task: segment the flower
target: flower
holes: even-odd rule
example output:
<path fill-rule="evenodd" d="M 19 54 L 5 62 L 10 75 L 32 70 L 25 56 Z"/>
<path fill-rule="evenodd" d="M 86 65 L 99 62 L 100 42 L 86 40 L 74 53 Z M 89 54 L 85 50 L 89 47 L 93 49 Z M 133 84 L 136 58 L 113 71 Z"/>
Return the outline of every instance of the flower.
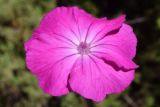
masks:
<path fill-rule="evenodd" d="M 49 12 L 42 20 L 40 24 L 33 33 L 31 38 L 25 43 L 26 58 L 26 62 L 27 66 L 32 73 L 36 76 L 40 87 L 47 93 L 54 96 L 59 96 L 64 95 L 70 92 L 75 92 L 88 99 L 98 102 L 103 100 L 105 96 L 110 94 L 119 93 L 126 89 L 133 80 L 135 71 L 137 65 L 132 61 L 136 53 L 136 47 L 137 41 L 132 29 L 130 26 L 124 23 L 125 19 L 124 15 L 119 16 L 119 17 L 112 20 L 108 20 L 107 18 L 96 18 L 87 13 L 81 9 L 77 7 L 57 7 Z"/>

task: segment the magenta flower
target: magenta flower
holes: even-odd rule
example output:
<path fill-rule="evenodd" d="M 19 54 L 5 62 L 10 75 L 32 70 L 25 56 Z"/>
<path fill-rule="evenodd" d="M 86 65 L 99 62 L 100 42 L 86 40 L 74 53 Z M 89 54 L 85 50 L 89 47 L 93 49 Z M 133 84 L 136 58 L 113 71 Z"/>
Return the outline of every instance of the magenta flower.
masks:
<path fill-rule="evenodd" d="M 75 92 L 88 99 L 99 102 L 103 100 L 106 95 L 110 94 L 119 93 L 126 89 L 133 80 L 134 76 L 135 70 L 137 66 L 132 60 L 136 53 L 136 45 L 137 41 L 132 29 L 128 24 L 124 24 L 125 19 L 124 15 L 118 17 L 118 18 L 111 20 L 104 18 L 96 18 L 92 16 L 84 11 L 76 7 L 59 7 L 50 11 L 42 20 L 38 28 L 34 31 L 32 36 L 30 40 L 25 43 L 26 61 L 27 66 L 31 71 L 37 78 L 40 87 L 47 93 L 54 96 L 59 96 L 64 95 L 70 92 Z"/>

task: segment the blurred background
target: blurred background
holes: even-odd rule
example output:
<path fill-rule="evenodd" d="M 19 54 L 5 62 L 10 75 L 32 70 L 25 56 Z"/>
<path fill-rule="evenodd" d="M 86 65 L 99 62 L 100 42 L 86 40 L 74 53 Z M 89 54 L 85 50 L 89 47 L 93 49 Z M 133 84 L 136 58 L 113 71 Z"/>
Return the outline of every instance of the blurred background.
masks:
<path fill-rule="evenodd" d="M 0 0 L 0 107 L 160 107 L 160 0 Z M 134 81 L 128 89 L 122 93 L 118 95 L 111 95 L 102 102 L 100 103 L 95 103 L 84 99 L 77 95 L 72 93 L 66 96 L 58 97 L 54 97 L 44 94 L 38 86 L 37 82 L 35 78 L 26 68 L 24 59 L 25 59 L 23 44 L 31 35 L 31 34 L 34 29 L 39 23 L 43 15 L 48 11 L 53 8 L 57 6 L 71 6 L 76 5 L 87 11 L 92 14 L 98 17 L 104 17 L 113 18 L 123 13 L 127 15 L 127 19 L 126 23 L 129 23 L 133 27 L 138 39 L 137 55 L 135 59 L 136 63 L 140 65 L 140 67 L 136 72 L 136 77 Z"/>

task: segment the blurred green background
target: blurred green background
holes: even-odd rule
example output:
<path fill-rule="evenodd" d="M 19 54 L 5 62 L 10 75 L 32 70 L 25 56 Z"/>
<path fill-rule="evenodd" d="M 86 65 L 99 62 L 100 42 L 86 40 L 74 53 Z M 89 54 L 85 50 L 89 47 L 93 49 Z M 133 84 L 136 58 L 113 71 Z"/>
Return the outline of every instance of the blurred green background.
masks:
<path fill-rule="evenodd" d="M 160 0 L 0 0 L 0 107 L 160 107 Z M 126 23 L 129 23 L 134 29 L 137 35 L 138 40 L 137 55 L 135 59 L 136 63 L 140 64 L 140 68 L 136 72 L 136 77 L 134 81 L 128 89 L 124 92 L 118 95 L 111 95 L 102 102 L 100 103 L 95 103 L 88 100 L 85 100 L 79 96 L 73 93 L 67 95 L 62 97 L 54 97 L 44 94 L 38 86 L 37 82 L 34 76 L 29 72 L 25 66 L 24 58 L 25 58 L 23 46 L 24 42 L 30 37 L 33 30 L 39 23 L 43 15 L 48 11 L 53 8 L 57 6 L 63 6 L 67 6 L 76 5 L 84 9 L 90 13 L 98 17 L 105 17 L 112 18 L 117 16 L 123 13 L 127 15 L 127 19 Z"/>

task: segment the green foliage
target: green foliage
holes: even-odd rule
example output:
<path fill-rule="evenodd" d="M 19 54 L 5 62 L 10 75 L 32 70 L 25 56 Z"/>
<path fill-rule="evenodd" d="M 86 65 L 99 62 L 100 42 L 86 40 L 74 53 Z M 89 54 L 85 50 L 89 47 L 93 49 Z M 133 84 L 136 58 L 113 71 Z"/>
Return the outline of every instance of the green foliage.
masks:
<path fill-rule="evenodd" d="M 160 89 L 160 83 L 159 79 L 160 75 L 160 31 L 160 0 L 126 0 L 128 1 L 121 0 L 117 1 L 111 0 L 0 0 L 0 107 L 159 107 L 160 103 L 157 99 L 159 98 L 160 94 L 159 87 Z M 52 97 L 43 93 L 39 87 L 36 79 L 26 68 L 24 58 L 25 60 L 24 50 L 23 46 L 25 41 L 30 37 L 33 30 L 39 24 L 41 19 L 46 12 L 55 7 L 63 5 L 68 5 L 66 6 L 76 5 L 84 9 L 92 14 L 96 16 L 113 17 L 118 14 L 123 12 L 127 14 L 127 22 L 133 26 L 138 38 L 138 52 L 136 57 L 136 61 L 140 66 L 136 73 L 135 80 L 130 87 L 124 92 L 118 95 L 111 95 L 106 98 L 103 102 L 99 103 L 92 102 L 84 99 L 77 95 L 73 93 L 67 95 L 62 97 Z M 140 18 L 142 19 L 141 21 L 137 20 Z"/>

